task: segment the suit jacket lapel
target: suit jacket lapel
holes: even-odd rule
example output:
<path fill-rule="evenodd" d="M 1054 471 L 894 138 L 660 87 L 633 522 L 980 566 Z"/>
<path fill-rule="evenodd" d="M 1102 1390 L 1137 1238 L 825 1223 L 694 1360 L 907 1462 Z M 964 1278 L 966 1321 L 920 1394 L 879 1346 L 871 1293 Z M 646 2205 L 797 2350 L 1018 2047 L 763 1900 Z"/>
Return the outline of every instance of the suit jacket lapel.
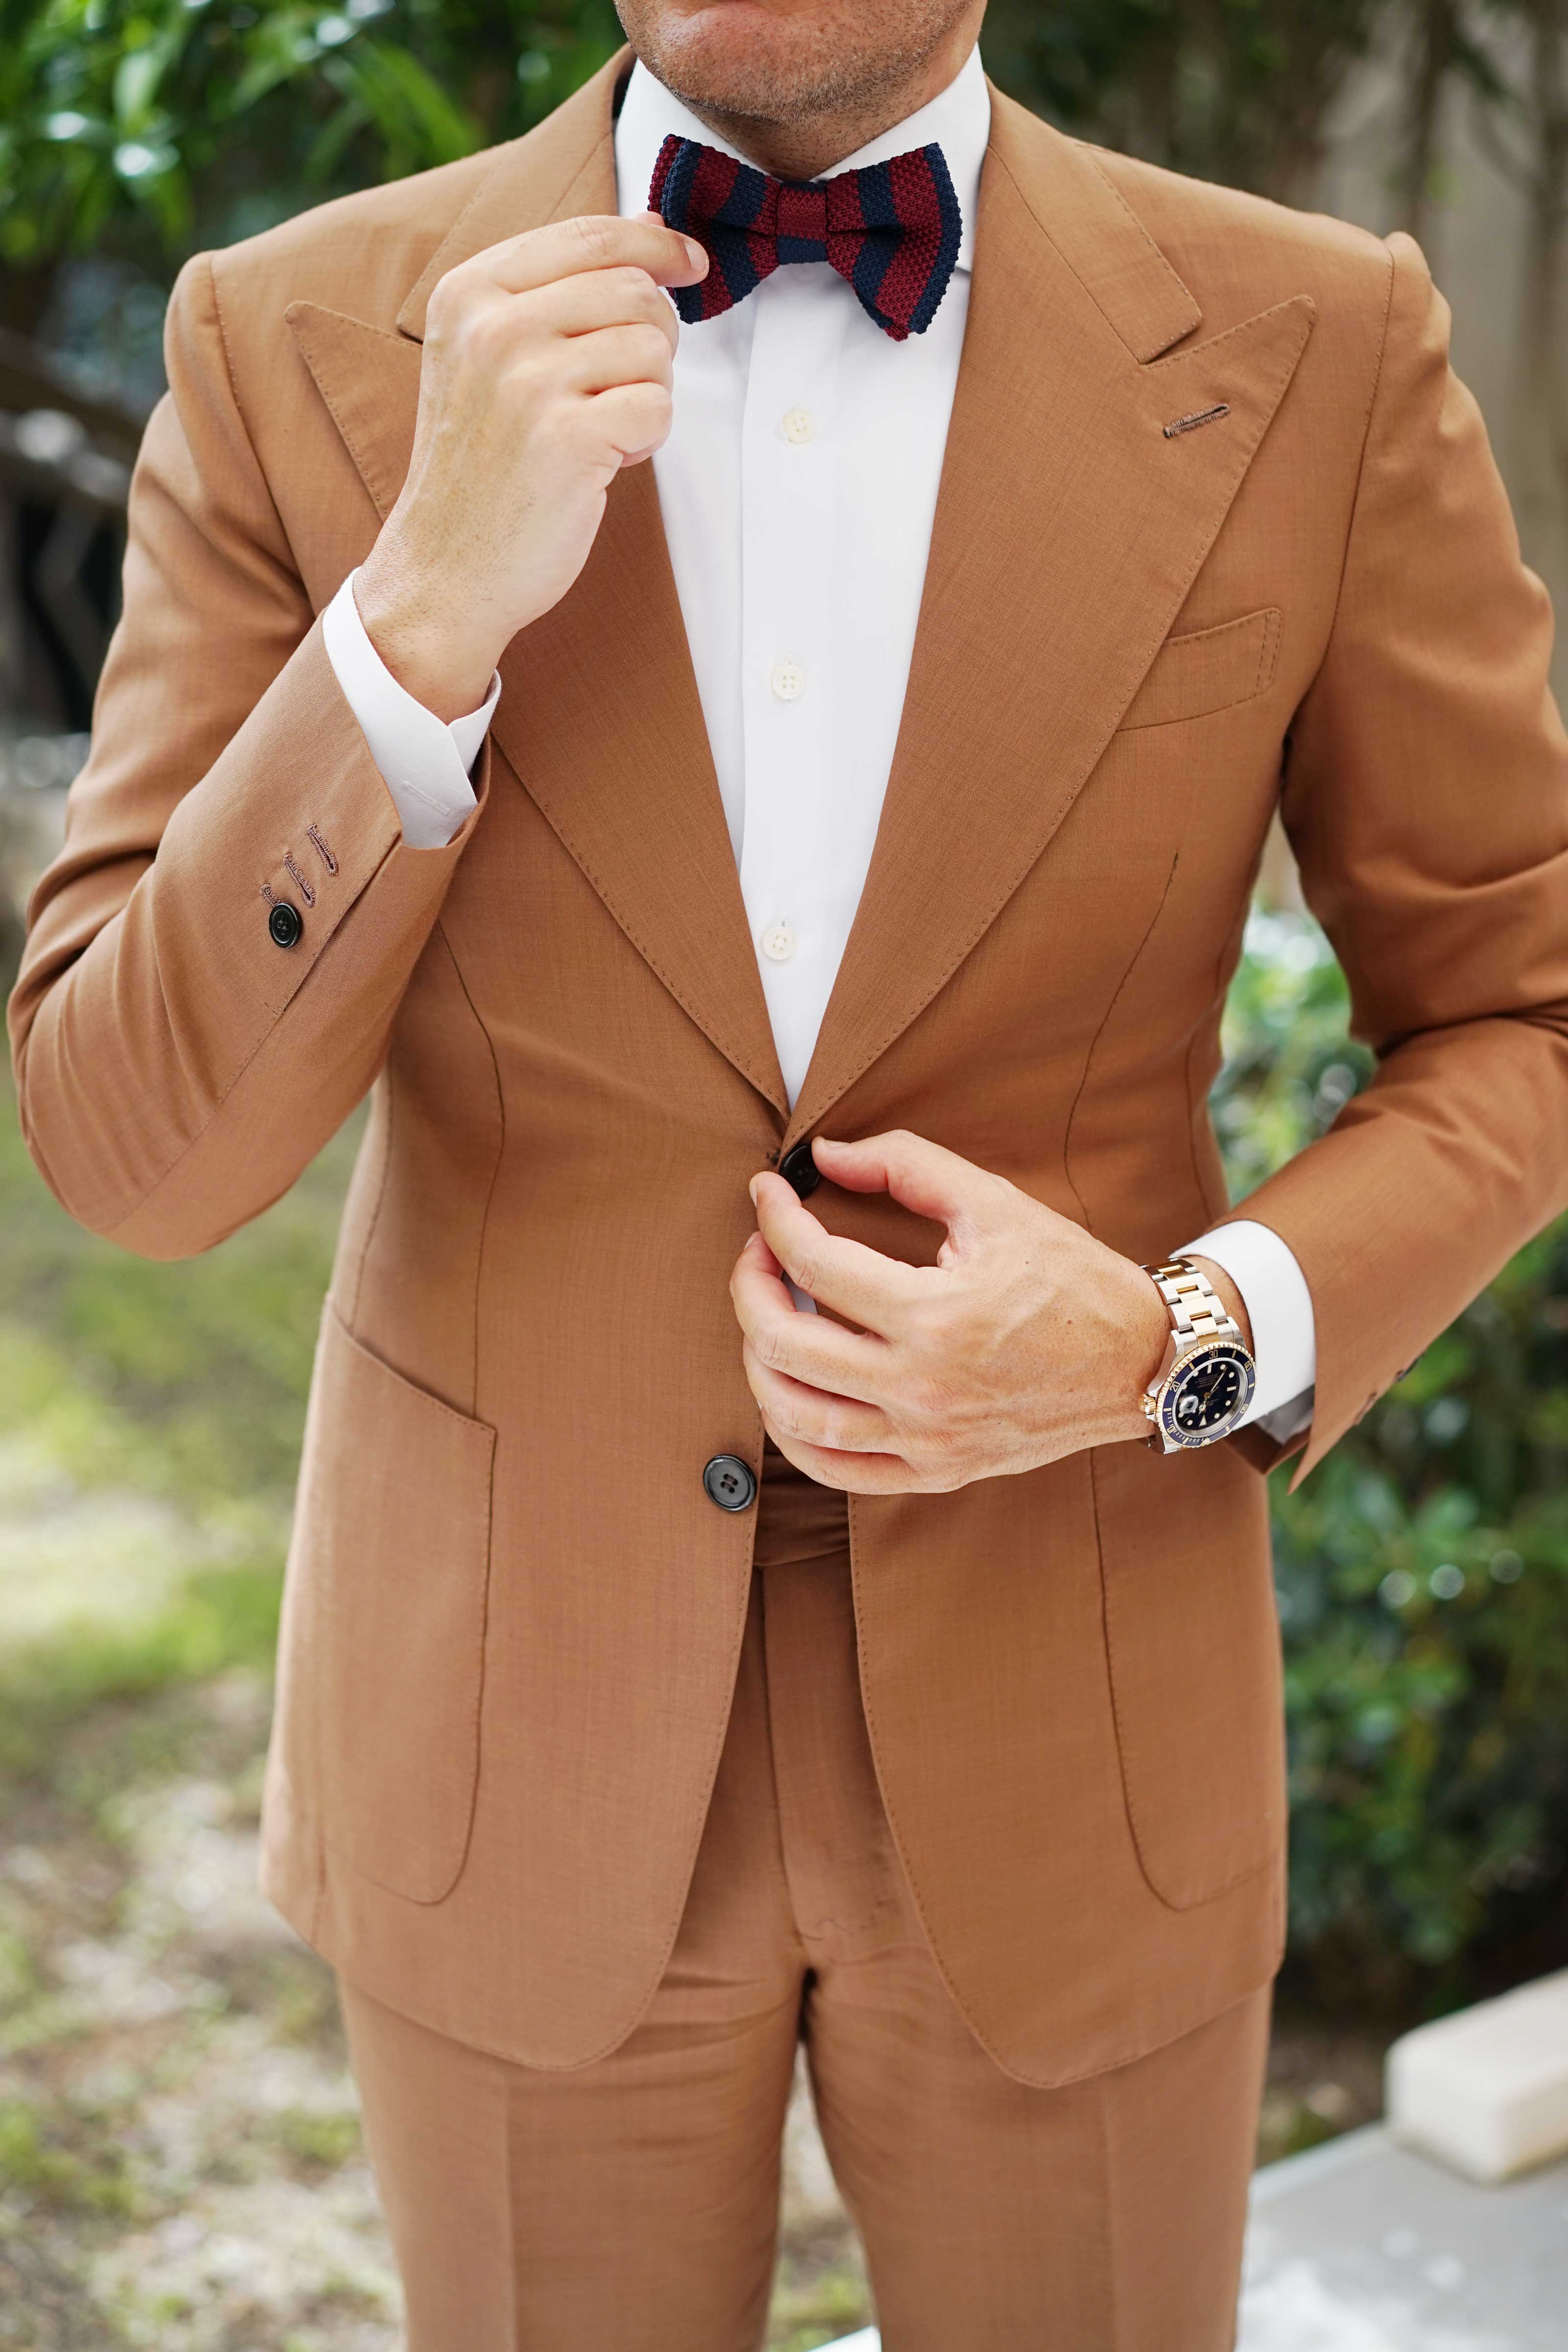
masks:
<path fill-rule="evenodd" d="M 491 734 L 500 751 L 621 928 L 711 1042 L 784 1118 L 787 1107 L 668 554 L 651 467 L 642 464 L 617 478 L 584 573 L 558 606 L 511 643 L 500 665 L 503 690 Z M 288 314 L 297 342 L 382 517 L 399 494 L 412 447 L 426 310 L 431 288 L 448 268 L 505 237 L 558 218 L 616 211 L 611 106 L 625 52 L 528 139 L 502 151 L 403 303 L 396 334 L 300 302 Z"/>
<path fill-rule="evenodd" d="M 1205 341 L 1191 294 L 1090 156 L 993 91 L 993 138 L 983 178 L 968 327 L 900 733 L 868 881 L 785 1145 L 818 1126 L 848 1087 L 923 1009 L 1003 908 L 1083 786 L 1176 615 L 1290 379 L 1312 323 L 1308 298 L 1290 299 Z M 620 477 L 584 576 L 561 604 L 508 648 L 495 734 L 500 751 L 624 931 L 712 1042 L 782 1115 L 786 1106 L 648 466 Z M 443 271 L 506 236 L 575 213 L 615 209 L 612 102 L 624 53 L 529 138 L 501 151 L 405 299 L 395 334 L 301 302 L 289 322 L 380 514 L 396 499 L 412 445 L 426 303 Z M 1166 438 L 1173 418 L 1225 403 L 1229 414 L 1204 430 Z"/>
<path fill-rule="evenodd" d="M 785 1144 L 817 1127 L 847 1088 L 921 1011 L 991 924 L 1042 852 L 1094 766 L 1180 608 L 1291 376 L 1312 324 L 1312 303 L 1303 296 L 1163 358 L 1200 323 L 1194 300 L 1089 155 L 994 92 L 993 134 L 982 182 L 969 319 L 901 728 L 868 880 Z M 1229 415 L 1202 429 L 1166 438 L 1167 422 L 1224 402 Z"/>

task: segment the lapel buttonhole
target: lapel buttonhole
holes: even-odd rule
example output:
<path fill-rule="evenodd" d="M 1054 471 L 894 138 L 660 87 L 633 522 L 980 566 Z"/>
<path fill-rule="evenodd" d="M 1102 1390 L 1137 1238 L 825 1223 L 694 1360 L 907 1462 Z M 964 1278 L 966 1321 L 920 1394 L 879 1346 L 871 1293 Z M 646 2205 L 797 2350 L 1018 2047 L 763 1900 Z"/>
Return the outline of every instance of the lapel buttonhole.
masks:
<path fill-rule="evenodd" d="M 1163 437 L 1170 439 L 1226 416 L 1230 412 L 1228 404 L 1222 403 L 1183 415 L 1163 426 Z"/>

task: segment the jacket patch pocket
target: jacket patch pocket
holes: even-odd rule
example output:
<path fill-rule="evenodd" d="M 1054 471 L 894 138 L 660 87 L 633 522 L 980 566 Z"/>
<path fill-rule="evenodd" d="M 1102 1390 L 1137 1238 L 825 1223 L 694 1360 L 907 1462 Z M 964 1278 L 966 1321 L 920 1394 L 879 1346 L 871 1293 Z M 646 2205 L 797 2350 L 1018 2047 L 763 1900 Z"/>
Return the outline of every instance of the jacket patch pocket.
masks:
<path fill-rule="evenodd" d="M 466 1852 L 478 1778 L 494 1432 L 405 1379 L 353 1339 L 329 1300 L 318 1350 L 289 1569 L 281 1643 L 278 1738 L 294 1791 L 346 1864 L 386 1888 L 420 1903 L 438 1903 L 456 1885 Z"/>
<path fill-rule="evenodd" d="M 1262 694 L 1273 679 L 1282 618 L 1278 608 L 1267 608 L 1215 626 L 1166 639 L 1121 721 L 1122 730 L 1156 726 L 1212 714 Z"/>
<path fill-rule="evenodd" d="M 1163 1456 L 1134 1444 L 1098 1449 L 1091 1454 L 1111 1688 L 1128 1815 L 1142 1873 L 1156 1896 L 1178 1911 L 1210 1901 L 1270 1862 L 1280 1850 L 1286 1824 L 1281 1662 L 1272 1578 L 1266 1484 L 1232 1446 Z"/>

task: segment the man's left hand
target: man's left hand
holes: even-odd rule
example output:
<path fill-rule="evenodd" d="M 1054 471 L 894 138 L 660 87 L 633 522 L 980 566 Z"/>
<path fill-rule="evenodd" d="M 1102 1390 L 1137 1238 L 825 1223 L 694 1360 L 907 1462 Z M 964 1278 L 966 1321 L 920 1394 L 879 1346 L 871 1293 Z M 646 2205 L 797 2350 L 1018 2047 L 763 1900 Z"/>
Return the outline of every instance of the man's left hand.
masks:
<path fill-rule="evenodd" d="M 730 1283 L 750 1384 L 777 1448 L 817 1482 L 859 1493 L 947 1492 L 980 1478 L 1026 1471 L 1083 1447 L 1148 1435 L 1141 1393 L 1159 1365 L 1170 1328 L 1163 1303 L 1142 1268 L 1007 1181 L 921 1138 L 898 1130 L 851 1144 L 816 1139 L 813 1153 L 823 1175 L 846 1191 L 887 1192 L 914 1213 L 947 1227 L 935 1266 L 912 1266 L 827 1231 L 784 1178 L 764 1172 L 750 1187 L 760 1229 L 742 1252 Z M 843 1322 L 796 1309 L 784 1276 Z"/>

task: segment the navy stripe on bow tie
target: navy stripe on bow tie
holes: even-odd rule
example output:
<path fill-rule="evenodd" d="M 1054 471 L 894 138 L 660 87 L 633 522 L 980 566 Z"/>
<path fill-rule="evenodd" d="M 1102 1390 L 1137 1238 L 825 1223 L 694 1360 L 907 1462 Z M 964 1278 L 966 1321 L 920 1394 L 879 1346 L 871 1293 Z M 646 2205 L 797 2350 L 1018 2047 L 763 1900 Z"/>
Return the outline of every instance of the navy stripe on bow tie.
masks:
<path fill-rule="evenodd" d="M 691 324 L 717 316 L 744 298 L 782 263 L 826 260 L 846 278 L 874 321 L 896 341 L 926 330 L 941 303 L 956 261 L 962 230 L 961 211 L 941 148 L 935 143 L 818 182 L 783 182 L 699 142 L 670 134 L 663 142 L 655 167 L 648 204 L 669 226 L 698 239 L 711 257 L 709 274 L 700 286 L 672 289 L 679 316 Z"/>

